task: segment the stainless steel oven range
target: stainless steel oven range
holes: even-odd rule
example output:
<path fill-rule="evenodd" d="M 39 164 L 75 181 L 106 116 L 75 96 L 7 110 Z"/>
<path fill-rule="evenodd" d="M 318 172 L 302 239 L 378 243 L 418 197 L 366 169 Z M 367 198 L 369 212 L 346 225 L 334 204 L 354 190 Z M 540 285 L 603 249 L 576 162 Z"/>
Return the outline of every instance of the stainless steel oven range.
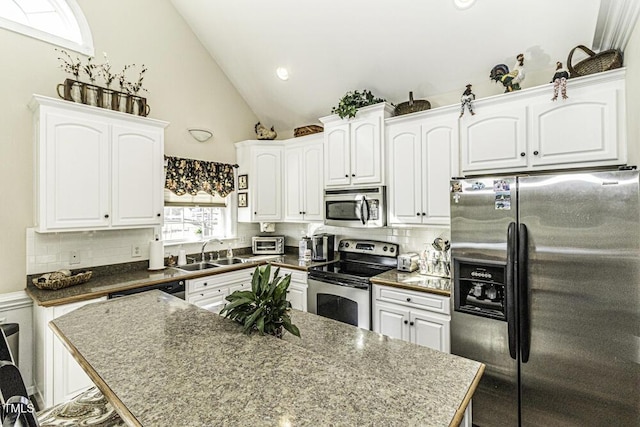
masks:
<path fill-rule="evenodd" d="M 366 329 L 371 329 L 371 288 L 369 278 L 389 270 L 396 268 L 399 245 L 387 242 L 364 240 L 344 239 L 338 244 L 339 260 L 322 266 L 313 267 L 309 268 L 308 285 L 308 311 L 326 317 Z"/>

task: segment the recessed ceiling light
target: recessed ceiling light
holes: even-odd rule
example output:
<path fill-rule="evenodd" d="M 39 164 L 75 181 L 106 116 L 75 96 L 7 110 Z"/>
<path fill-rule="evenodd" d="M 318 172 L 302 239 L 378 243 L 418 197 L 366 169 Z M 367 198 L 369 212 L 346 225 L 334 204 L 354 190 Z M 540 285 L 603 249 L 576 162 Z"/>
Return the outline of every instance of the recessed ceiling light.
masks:
<path fill-rule="evenodd" d="M 288 80 L 289 76 L 288 70 L 286 68 L 282 67 L 278 67 L 276 70 L 276 74 L 278 78 L 284 81 Z"/>
<path fill-rule="evenodd" d="M 454 4 L 457 8 L 462 10 L 467 9 L 474 5 L 474 4 L 476 0 L 453 0 Z"/>

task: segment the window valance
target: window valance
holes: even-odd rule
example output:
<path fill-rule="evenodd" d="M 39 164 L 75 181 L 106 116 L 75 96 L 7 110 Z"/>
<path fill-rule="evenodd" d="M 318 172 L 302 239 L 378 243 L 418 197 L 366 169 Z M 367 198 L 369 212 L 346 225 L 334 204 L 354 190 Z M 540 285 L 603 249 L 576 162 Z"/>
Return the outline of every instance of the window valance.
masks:
<path fill-rule="evenodd" d="M 189 194 L 194 196 L 200 191 L 205 192 L 213 196 L 218 195 L 223 198 L 234 191 L 234 170 L 235 165 L 184 158 L 165 156 L 166 173 L 165 188 L 179 196 Z"/>

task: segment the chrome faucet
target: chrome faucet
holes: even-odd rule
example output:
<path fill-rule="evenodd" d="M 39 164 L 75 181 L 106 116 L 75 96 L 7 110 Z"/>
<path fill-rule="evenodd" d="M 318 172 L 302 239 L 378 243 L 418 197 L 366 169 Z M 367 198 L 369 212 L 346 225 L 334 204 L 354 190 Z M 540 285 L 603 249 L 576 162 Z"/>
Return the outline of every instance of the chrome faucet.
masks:
<path fill-rule="evenodd" d="M 220 244 L 224 244 L 224 242 L 220 239 L 209 239 L 203 243 L 201 250 L 201 262 L 204 262 L 205 260 L 205 248 L 207 244 L 213 241 L 216 241 L 220 243 Z"/>

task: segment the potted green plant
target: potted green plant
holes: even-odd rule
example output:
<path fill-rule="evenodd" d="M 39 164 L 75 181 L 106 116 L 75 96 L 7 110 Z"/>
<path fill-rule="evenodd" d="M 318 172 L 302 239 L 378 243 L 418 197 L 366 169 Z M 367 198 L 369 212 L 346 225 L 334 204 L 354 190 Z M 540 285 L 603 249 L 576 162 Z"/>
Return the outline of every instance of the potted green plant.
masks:
<path fill-rule="evenodd" d="M 337 106 L 332 108 L 331 113 L 336 114 L 342 119 L 346 117 L 351 118 L 355 117 L 358 108 L 367 106 L 383 102 L 385 102 L 385 99 L 375 97 L 370 91 L 365 89 L 361 92 L 358 91 L 348 92 L 341 98 Z"/>
<path fill-rule="evenodd" d="M 300 337 L 299 329 L 291 323 L 289 312 L 291 305 L 287 298 L 287 292 L 291 279 L 290 274 L 283 277 L 279 276 L 280 267 L 276 269 L 273 277 L 270 281 L 271 271 L 271 265 L 258 266 L 253 274 L 251 291 L 236 291 L 225 298 L 229 303 L 221 310 L 220 314 L 232 319 L 243 325 L 243 332 L 249 334 L 256 329 L 261 335 L 268 334 L 281 338 L 285 330 L 296 336 Z"/>

